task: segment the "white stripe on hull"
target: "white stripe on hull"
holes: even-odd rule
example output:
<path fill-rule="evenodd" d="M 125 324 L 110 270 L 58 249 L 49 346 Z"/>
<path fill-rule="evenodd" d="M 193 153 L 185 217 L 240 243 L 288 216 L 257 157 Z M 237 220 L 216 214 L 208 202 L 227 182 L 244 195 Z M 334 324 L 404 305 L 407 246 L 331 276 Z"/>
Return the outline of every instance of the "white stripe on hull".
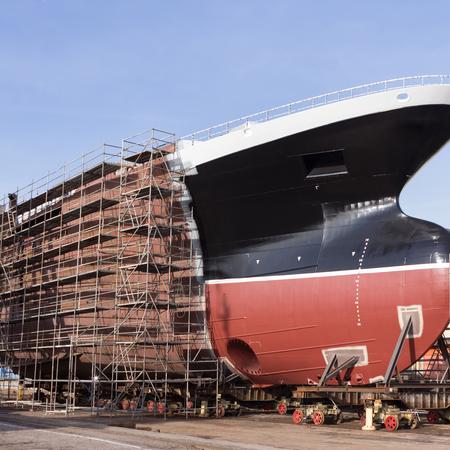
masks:
<path fill-rule="evenodd" d="M 363 269 L 320 272 L 300 274 L 286 275 L 257 276 L 253 277 L 239 278 L 208 280 L 205 284 L 219 284 L 242 283 L 273 281 L 278 281 L 299 279 L 327 277 L 344 276 L 378 273 L 382 273 L 408 271 L 419 270 L 439 269 L 450 268 L 450 263 L 429 263 L 427 264 L 406 265 L 398 266 L 384 267 Z"/>

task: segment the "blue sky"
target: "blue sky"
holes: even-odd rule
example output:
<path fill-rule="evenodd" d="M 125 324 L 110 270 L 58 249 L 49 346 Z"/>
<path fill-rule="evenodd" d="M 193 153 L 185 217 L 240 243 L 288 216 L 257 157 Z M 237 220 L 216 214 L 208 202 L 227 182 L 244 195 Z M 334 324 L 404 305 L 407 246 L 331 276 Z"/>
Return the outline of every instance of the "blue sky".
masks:
<path fill-rule="evenodd" d="M 162 128 L 180 135 L 246 114 L 310 96 L 363 83 L 408 75 L 431 73 L 450 73 L 450 1 L 395 1 L 209 0 L 146 0 L 0 0 L 0 154 L 2 158 L 0 193 L 12 191 L 104 142 L 119 143 L 121 138 L 152 127 Z M 428 219 L 450 227 L 449 189 L 450 149 L 449 145 L 429 162 L 407 186 L 402 196 L 402 205 L 409 214 Z"/>

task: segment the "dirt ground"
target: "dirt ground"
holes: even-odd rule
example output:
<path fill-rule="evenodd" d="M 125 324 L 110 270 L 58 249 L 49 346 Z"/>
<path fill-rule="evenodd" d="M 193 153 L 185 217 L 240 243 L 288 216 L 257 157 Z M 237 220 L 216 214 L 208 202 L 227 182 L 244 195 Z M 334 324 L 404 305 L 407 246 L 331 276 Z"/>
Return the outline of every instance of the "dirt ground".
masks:
<path fill-rule="evenodd" d="M 362 431 L 356 416 L 348 415 L 342 424 L 317 427 L 309 424 L 299 425 L 292 424 L 290 416 L 281 416 L 274 414 L 245 415 L 237 418 L 227 417 L 221 419 L 172 417 L 165 420 L 156 417 L 123 415 L 111 417 L 105 416 L 92 416 L 85 412 L 79 412 L 69 417 L 58 415 L 46 415 L 42 412 L 32 412 L 3 407 L 0 411 L 0 449 L 13 449 L 104 449 L 127 448 L 207 450 L 216 449 L 246 449 L 253 450 L 288 449 L 406 449 L 410 450 L 425 449 L 450 449 L 450 425 L 444 423 L 432 425 L 424 423 L 416 430 L 400 429 L 394 433 L 390 433 L 383 429 L 371 432 Z"/>

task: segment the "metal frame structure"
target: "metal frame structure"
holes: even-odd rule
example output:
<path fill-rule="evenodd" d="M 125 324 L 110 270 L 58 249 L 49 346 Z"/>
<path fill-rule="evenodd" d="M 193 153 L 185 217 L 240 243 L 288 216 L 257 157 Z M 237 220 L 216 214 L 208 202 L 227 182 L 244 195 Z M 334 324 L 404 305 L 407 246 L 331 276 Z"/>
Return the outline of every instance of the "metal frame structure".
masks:
<path fill-rule="evenodd" d="M 205 324 L 205 308 L 202 287 L 198 280 L 201 270 L 194 240 L 195 232 L 182 170 L 177 159 L 174 134 L 154 129 L 123 141 L 121 146 L 105 145 L 9 196 L 0 208 L 0 366 L 6 373 L 11 368 L 20 375 L 20 381 L 31 394 L 31 404 L 45 400 L 49 411 L 62 404 L 67 412 L 79 405 L 82 391 L 92 407 L 98 406 L 98 398 L 109 394 L 108 408 L 113 410 L 125 405 L 132 409 L 145 408 L 148 400 L 163 405 L 164 414 L 174 385 L 186 404 L 191 404 L 193 386 L 208 386 L 217 389 L 219 364 L 210 350 Z"/>
<path fill-rule="evenodd" d="M 436 342 L 422 358 L 409 369 L 402 372 L 402 378 L 405 382 L 409 382 L 427 384 L 433 384 L 437 385 L 447 383 L 450 379 L 450 356 L 449 354 L 450 342 L 449 338 L 450 334 L 450 327 L 448 327 L 446 331 Z"/>

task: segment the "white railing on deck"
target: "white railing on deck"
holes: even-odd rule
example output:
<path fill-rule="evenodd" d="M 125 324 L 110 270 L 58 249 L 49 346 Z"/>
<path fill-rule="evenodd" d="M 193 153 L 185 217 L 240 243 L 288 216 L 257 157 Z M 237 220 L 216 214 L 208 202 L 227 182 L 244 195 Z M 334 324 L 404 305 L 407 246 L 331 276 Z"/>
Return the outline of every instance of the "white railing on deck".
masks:
<path fill-rule="evenodd" d="M 196 141 L 206 141 L 215 137 L 221 136 L 226 134 L 240 126 L 247 125 L 251 122 L 265 122 L 283 116 L 325 105 L 349 99 L 401 88 L 430 85 L 443 84 L 450 84 L 450 75 L 420 75 L 393 79 L 366 84 L 321 95 L 290 103 L 260 112 L 216 125 L 209 128 L 192 133 L 181 138 L 182 139 Z"/>

